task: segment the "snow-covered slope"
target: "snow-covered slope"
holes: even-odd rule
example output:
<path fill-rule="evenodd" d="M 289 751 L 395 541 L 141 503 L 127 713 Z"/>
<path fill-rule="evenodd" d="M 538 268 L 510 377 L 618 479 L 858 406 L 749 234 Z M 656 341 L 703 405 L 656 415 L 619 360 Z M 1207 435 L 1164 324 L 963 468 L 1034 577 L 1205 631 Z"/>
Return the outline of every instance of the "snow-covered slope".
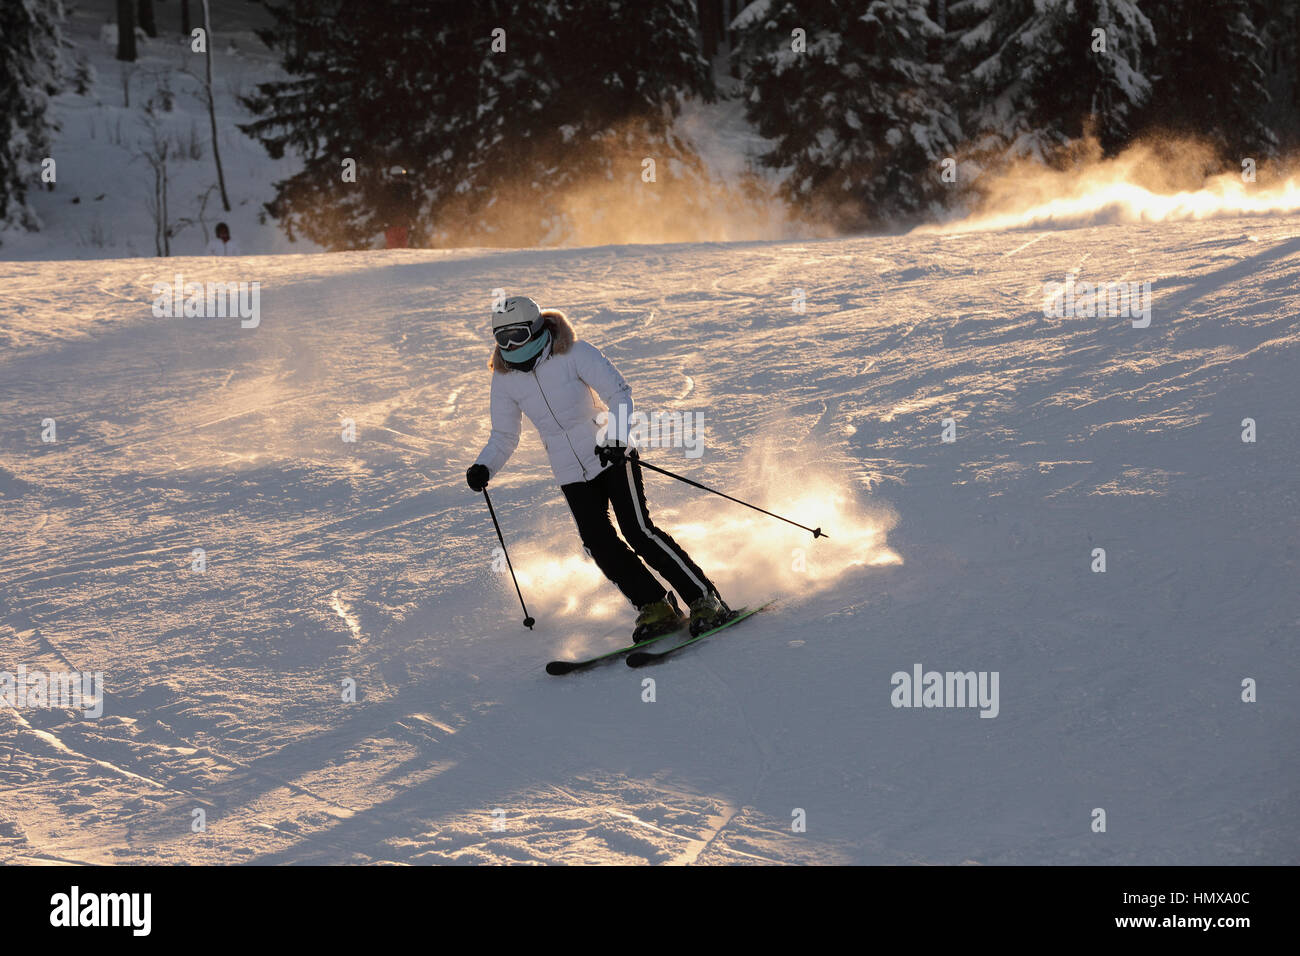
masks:
<path fill-rule="evenodd" d="M 1297 863 L 1297 630 L 1300 218 L 1275 218 L 1025 232 L 764 243 L 496 252 L 379 252 L 316 256 L 0 264 L 1 668 L 104 672 L 104 717 L 0 706 L 0 861 L 189 862 L 450 862 Z M 776 595 L 775 608 L 658 668 L 635 672 L 621 665 L 556 679 L 542 671 L 548 658 L 617 646 L 633 615 L 587 561 L 532 433 L 491 490 L 538 629 L 525 632 L 509 578 L 493 571 L 493 526 L 462 476 L 487 435 L 487 310 L 495 287 L 568 309 L 582 333 L 624 369 L 642 406 L 703 412 L 708 443 L 700 461 L 663 449 L 646 458 L 829 531 L 825 541 L 660 476 L 647 476 L 653 508 L 738 605 Z M 1122 318 L 1043 318 L 1043 284 L 1073 274 L 1087 281 L 1152 281 L 1156 305 L 1149 329 Z M 151 286 L 184 278 L 261 282 L 261 321 L 153 318 Z M 892 674 L 924 670 L 999 672 L 999 712 L 892 707 Z M 1241 701 L 1243 679 L 1258 681 L 1258 703 Z M 206 549 L 207 572 L 191 571 L 191 549 Z M 45 418 L 56 420 L 57 443 L 39 440 Z M 1243 418 L 1257 422 L 1258 441 L 1242 442 Z M 345 680 L 357 681 L 358 702 L 340 701 Z M 941 442 L 942 419 L 955 419 L 956 441 Z M 1106 549 L 1107 572 L 1093 573 L 1094 548 Z M 1094 808 L 1106 810 L 1106 833 L 1092 832 Z M 206 810 L 206 832 L 192 833 L 193 810 Z M 339 438 L 350 417 L 360 440 Z"/>

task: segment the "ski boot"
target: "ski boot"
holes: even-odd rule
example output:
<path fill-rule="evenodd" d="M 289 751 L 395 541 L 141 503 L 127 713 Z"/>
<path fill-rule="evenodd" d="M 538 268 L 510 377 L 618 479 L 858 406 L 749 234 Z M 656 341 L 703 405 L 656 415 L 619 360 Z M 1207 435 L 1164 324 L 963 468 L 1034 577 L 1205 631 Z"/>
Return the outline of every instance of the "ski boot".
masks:
<path fill-rule="evenodd" d="M 638 643 L 670 632 L 678 628 L 682 622 L 683 616 L 673 595 L 670 591 L 663 598 L 640 607 L 633 633 L 633 640 Z"/>
<path fill-rule="evenodd" d="M 732 611 L 720 598 L 715 592 L 708 592 L 691 603 L 689 629 L 691 635 L 695 636 L 727 622 L 732 616 Z"/>

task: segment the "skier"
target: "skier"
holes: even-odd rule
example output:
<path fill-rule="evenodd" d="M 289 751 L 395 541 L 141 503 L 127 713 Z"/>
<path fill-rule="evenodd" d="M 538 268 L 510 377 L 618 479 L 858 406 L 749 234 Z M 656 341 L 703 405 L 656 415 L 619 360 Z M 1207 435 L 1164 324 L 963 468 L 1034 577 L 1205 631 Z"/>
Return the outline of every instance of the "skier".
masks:
<path fill-rule="evenodd" d="M 523 413 L 536 427 L 576 523 L 585 551 L 638 611 L 633 637 L 638 642 L 678 628 L 683 616 L 674 596 L 647 570 L 646 563 L 666 579 L 690 608 L 690 632 L 695 635 L 725 622 L 732 613 L 703 572 L 673 539 L 654 525 L 649 517 L 637 451 L 628 448 L 627 433 L 612 435 L 598 445 L 597 395 L 607 408 L 611 424 L 631 421 L 633 406 L 629 385 L 600 350 L 580 340 L 561 310 L 541 310 L 530 297 L 508 297 L 502 310 L 493 314 L 494 345 L 489 363 L 493 371 L 490 402 L 491 430 L 489 441 L 465 475 L 470 489 L 481 492 L 518 447 Z M 618 537 L 608 515 L 611 505 L 623 538 Z"/>
<path fill-rule="evenodd" d="M 230 230 L 226 223 L 222 222 L 215 226 L 215 238 L 209 242 L 206 251 L 206 255 L 225 256 L 237 256 L 241 254 L 238 243 L 232 240 Z"/>

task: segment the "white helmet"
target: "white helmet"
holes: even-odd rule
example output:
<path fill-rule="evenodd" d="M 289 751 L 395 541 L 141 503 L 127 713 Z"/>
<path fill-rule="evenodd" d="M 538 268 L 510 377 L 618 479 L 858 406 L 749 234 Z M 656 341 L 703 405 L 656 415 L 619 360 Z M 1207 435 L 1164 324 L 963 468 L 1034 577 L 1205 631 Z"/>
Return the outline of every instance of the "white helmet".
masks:
<path fill-rule="evenodd" d="M 526 323 L 531 327 L 537 327 L 541 319 L 541 310 L 535 301 L 525 296 L 513 296 L 506 299 L 501 309 L 493 311 L 492 322 L 493 330 L 506 326 L 522 324 Z"/>

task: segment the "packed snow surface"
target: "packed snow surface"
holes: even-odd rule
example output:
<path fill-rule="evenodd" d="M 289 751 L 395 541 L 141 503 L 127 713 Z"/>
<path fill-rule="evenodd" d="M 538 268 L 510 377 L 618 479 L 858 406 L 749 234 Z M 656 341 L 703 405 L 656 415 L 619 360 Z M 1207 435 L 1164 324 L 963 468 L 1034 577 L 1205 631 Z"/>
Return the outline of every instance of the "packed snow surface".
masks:
<path fill-rule="evenodd" d="M 1300 217 L 1277 217 L 830 240 L 502 251 L 392 251 L 321 255 L 0 263 L 0 671 L 103 672 L 103 716 L 0 703 L 0 862 L 187 863 L 1298 863 L 1298 720 Z M 645 459 L 829 532 L 825 540 L 657 474 L 646 474 L 652 511 L 738 606 L 776 597 L 773 608 L 653 669 L 610 666 L 555 679 L 546 661 L 615 648 L 635 616 L 587 558 L 532 430 L 490 488 L 536 629 L 527 632 L 482 499 L 462 478 L 488 434 L 488 309 L 498 287 L 558 307 L 625 372 L 640 408 L 701 412 L 706 450 L 648 449 Z M 1044 286 L 1066 281 L 1152 283 L 1150 327 L 1123 317 L 1044 317 Z M 182 281 L 260 282 L 260 319 L 154 317 L 154 285 Z M 976 707 L 897 707 L 893 674 L 926 671 L 998 674 L 996 717 Z"/>

